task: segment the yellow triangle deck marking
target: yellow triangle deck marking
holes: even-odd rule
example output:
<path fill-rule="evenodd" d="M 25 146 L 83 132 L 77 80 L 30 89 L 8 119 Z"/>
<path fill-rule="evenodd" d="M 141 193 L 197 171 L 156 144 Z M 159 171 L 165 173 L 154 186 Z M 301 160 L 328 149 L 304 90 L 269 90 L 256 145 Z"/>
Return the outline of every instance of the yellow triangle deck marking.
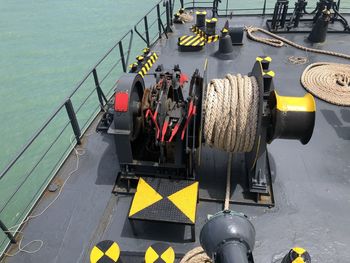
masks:
<path fill-rule="evenodd" d="M 195 223 L 195 216 L 197 202 L 198 188 L 198 182 L 194 182 L 194 183 L 189 186 L 188 186 L 169 196 L 168 197 L 169 200 L 185 215 L 194 223 Z"/>
<path fill-rule="evenodd" d="M 104 256 L 104 254 L 98 247 L 94 246 L 90 254 L 90 262 L 93 263 L 97 263 L 99 260 L 100 259 Z"/>
<path fill-rule="evenodd" d="M 173 263 L 175 260 L 175 255 L 174 251 L 172 247 L 169 247 L 166 251 L 162 253 L 161 257 L 164 261 L 166 263 Z"/>
<path fill-rule="evenodd" d="M 144 179 L 140 178 L 138 184 L 136 192 L 133 199 L 129 214 L 129 217 L 142 210 L 159 201 L 164 198 L 161 195 L 155 191 L 151 186 L 144 181 Z"/>
<path fill-rule="evenodd" d="M 105 255 L 112 259 L 115 263 L 119 259 L 120 253 L 120 249 L 118 245 L 114 242 L 111 246 L 105 253 Z"/>
<path fill-rule="evenodd" d="M 147 250 L 145 256 L 145 263 L 154 263 L 159 257 L 159 256 L 155 250 L 154 252 L 154 249 L 150 246 Z"/>

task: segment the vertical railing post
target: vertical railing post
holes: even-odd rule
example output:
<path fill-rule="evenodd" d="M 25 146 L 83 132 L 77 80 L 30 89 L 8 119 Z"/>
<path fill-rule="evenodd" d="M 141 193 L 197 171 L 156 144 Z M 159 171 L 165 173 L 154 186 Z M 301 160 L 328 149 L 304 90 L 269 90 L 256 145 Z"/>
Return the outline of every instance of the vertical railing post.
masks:
<path fill-rule="evenodd" d="M 144 22 L 146 37 L 147 47 L 151 46 L 150 45 L 150 41 L 148 27 L 148 25 L 147 14 L 144 18 Z"/>
<path fill-rule="evenodd" d="M 158 23 L 159 39 L 161 39 L 162 35 L 161 28 L 162 30 L 161 26 L 161 22 L 160 7 L 158 3 L 157 5 L 157 13 Z"/>
<path fill-rule="evenodd" d="M 169 1 L 167 0 L 165 1 L 166 11 L 166 17 L 167 21 L 166 32 L 169 33 L 167 32 L 172 32 L 172 30 L 170 26 L 171 26 L 171 24 L 170 19 L 171 21 L 170 14 L 170 10 Z"/>
<path fill-rule="evenodd" d="M 123 70 L 124 73 L 126 73 L 126 64 L 124 54 L 122 41 L 120 41 L 119 44 L 119 48 L 121 59 Z M 93 70 L 96 72 L 96 69 Z M 95 82 L 96 84 L 96 81 Z"/>
<path fill-rule="evenodd" d="M 266 8 L 266 0 L 264 0 L 263 11 L 262 16 L 265 16 Z"/>
<path fill-rule="evenodd" d="M 169 3 L 170 9 L 170 15 L 169 13 L 170 23 L 172 27 L 173 25 L 173 18 L 172 20 L 173 16 L 173 5 L 172 1 L 174 0 L 168 0 L 171 2 Z"/>
<path fill-rule="evenodd" d="M 184 1 L 182 0 L 180 0 L 181 8 L 184 8 Z"/>
<path fill-rule="evenodd" d="M 80 136 L 81 136 L 81 132 L 76 116 L 72 103 L 70 99 L 69 99 L 65 102 L 65 106 L 68 116 L 70 120 L 73 131 L 78 145 L 82 144 L 81 143 Z"/>
<path fill-rule="evenodd" d="M 0 219 L 0 227 L 5 234 L 6 234 L 9 239 L 10 239 L 11 243 L 16 244 L 16 241 L 13 235 L 12 234 L 3 222 Z"/>
<path fill-rule="evenodd" d="M 100 105 L 102 111 L 104 111 L 104 104 L 107 103 L 107 100 L 100 86 L 96 69 L 95 67 L 92 72 L 93 74 L 96 90 Z"/>

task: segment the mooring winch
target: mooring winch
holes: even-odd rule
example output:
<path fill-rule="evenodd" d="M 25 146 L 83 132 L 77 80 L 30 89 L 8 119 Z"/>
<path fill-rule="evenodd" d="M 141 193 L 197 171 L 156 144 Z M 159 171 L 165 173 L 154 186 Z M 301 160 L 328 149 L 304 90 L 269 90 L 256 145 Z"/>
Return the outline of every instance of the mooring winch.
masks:
<path fill-rule="evenodd" d="M 201 76 L 198 70 L 194 72 L 189 82 L 187 77 L 176 64 L 172 70 L 165 70 L 160 64 L 153 75 L 154 84 L 146 88 L 144 80 L 139 74 L 127 74 L 118 81 L 115 95 L 113 119 L 108 132 L 115 136 L 116 147 L 120 165 L 120 179 L 136 179 L 141 176 L 196 179 L 194 168 L 199 158 L 202 144 L 206 143 L 210 146 L 222 149 L 228 152 L 243 152 L 245 156 L 245 163 L 250 193 L 266 194 L 270 192 L 268 179 L 270 171 L 267 162 L 267 152 L 266 145 L 276 139 L 296 139 L 305 144 L 309 141 L 312 135 L 315 119 L 315 100 L 309 93 L 302 97 L 285 97 L 278 95 L 274 88 L 273 82 L 274 72 L 269 69 L 270 57 L 258 57 L 251 73 L 246 76 L 232 75 L 223 80 L 211 80 L 207 87 L 207 80 Z M 216 115 L 211 117 L 215 109 Z M 203 75 L 207 75 L 206 69 Z"/>

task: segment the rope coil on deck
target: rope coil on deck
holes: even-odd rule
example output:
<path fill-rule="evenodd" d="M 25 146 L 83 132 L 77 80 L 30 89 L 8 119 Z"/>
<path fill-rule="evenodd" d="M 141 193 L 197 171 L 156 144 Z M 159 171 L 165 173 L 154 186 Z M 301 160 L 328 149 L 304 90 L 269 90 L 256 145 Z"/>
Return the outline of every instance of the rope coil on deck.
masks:
<path fill-rule="evenodd" d="M 254 144 L 257 131 L 259 95 L 259 88 L 255 77 L 242 76 L 241 74 L 235 75 L 227 74 L 224 79 L 214 79 L 208 84 L 205 108 L 205 114 L 204 135 L 208 145 L 229 152 L 248 152 L 252 150 Z"/>
<path fill-rule="evenodd" d="M 301 77 L 301 82 L 305 89 L 306 89 L 313 94 L 323 100 L 337 105 L 346 106 L 350 106 L 350 65 L 344 64 L 321 62 L 317 63 L 314 63 L 308 66 L 304 71 Z"/>
<path fill-rule="evenodd" d="M 287 39 L 280 36 L 272 33 L 267 30 L 261 28 L 250 26 L 246 26 L 245 29 L 247 33 L 248 38 L 252 39 L 251 40 L 255 41 L 275 47 L 282 47 L 287 44 L 296 48 L 309 52 L 317 53 L 321 54 L 334 56 L 343 58 L 348 59 L 350 59 L 350 55 L 345 54 L 326 50 L 323 50 L 305 47 Z M 254 36 L 253 33 L 257 33 L 255 32 L 260 32 L 270 36 L 273 38 L 270 38 Z"/>
<path fill-rule="evenodd" d="M 212 261 L 207 255 L 206 253 L 201 246 L 200 246 L 193 249 L 186 253 L 184 257 L 181 259 L 180 263 L 211 263 Z"/>

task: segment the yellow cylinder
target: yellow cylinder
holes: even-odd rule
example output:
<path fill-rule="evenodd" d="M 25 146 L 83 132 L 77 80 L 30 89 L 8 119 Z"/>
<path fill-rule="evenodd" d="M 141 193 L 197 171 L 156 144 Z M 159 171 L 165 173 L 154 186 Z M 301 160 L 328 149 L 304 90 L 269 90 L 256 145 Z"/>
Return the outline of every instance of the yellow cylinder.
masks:
<path fill-rule="evenodd" d="M 313 96 L 308 93 L 301 97 L 295 97 L 281 96 L 275 91 L 271 93 L 269 102 L 272 116 L 272 129 L 269 134 L 269 142 L 276 138 L 285 139 L 293 139 L 300 140 L 302 144 L 307 144 L 312 137 L 315 121 L 316 104 Z"/>

